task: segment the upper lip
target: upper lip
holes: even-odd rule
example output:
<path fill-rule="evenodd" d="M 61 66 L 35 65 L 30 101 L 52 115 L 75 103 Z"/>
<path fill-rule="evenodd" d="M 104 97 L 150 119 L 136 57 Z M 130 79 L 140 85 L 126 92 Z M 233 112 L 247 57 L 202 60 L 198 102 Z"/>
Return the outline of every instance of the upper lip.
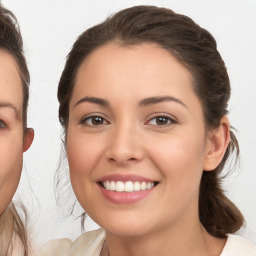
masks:
<path fill-rule="evenodd" d="M 134 174 L 109 174 L 111 175 L 107 175 L 100 177 L 101 178 L 97 179 L 97 182 L 110 181 L 121 181 L 125 182 L 130 181 L 135 181 L 144 182 L 142 181 L 149 182 L 156 182 L 156 180 L 153 180 L 149 178 L 144 177 Z"/>

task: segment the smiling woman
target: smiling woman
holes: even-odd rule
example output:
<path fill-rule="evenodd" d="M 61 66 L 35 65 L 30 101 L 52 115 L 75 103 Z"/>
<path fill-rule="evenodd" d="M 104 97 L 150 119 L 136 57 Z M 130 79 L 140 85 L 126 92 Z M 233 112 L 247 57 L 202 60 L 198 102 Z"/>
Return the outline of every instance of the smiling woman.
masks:
<path fill-rule="evenodd" d="M 28 245 L 26 229 L 22 220 L 12 202 L 12 198 L 17 188 L 21 174 L 23 153 L 29 148 L 33 140 L 34 133 L 32 129 L 27 127 L 27 116 L 28 94 L 29 75 L 23 53 L 21 36 L 17 26 L 16 20 L 13 14 L 0 6 L 0 146 L 0 214 L 0 255 L 28 255 Z"/>
<path fill-rule="evenodd" d="M 191 255 L 199 256 L 211 255 L 220 256 L 256 255 L 256 246 L 243 238 L 233 235 L 244 223 L 244 218 L 238 209 L 225 195 L 221 187 L 220 175 L 230 154 L 235 151 L 239 153 L 238 142 L 230 129 L 227 107 L 230 94 L 229 78 L 223 61 L 216 47 L 216 42 L 210 33 L 193 22 L 190 18 L 175 13 L 168 9 L 146 6 L 138 6 L 121 11 L 110 17 L 104 22 L 87 30 L 78 38 L 69 54 L 66 65 L 61 77 L 58 90 L 59 108 L 59 119 L 65 131 L 65 144 L 69 166 L 72 187 L 79 202 L 86 212 L 102 229 L 84 234 L 73 243 L 66 239 L 50 242 L 44 249 L 42 255 L 88 255 L 92 256 Z"/>

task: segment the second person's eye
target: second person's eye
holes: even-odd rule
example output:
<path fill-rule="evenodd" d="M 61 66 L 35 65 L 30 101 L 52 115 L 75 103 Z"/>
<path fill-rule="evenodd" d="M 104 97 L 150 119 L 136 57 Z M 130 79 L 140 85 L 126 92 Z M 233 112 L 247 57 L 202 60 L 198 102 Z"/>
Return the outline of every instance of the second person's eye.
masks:
<path fill-rule="evenodd" d="M 6 128 L 6 125 L 4 121 L 0 120 L 0 129 L 2 129 Z"/>

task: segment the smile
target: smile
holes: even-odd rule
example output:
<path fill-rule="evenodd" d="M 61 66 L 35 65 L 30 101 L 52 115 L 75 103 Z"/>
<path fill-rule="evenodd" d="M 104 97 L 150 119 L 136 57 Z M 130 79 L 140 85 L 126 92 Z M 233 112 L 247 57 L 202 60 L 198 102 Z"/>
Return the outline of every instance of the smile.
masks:
<path fill-rule="evenodd" d="M 119 181 L 103 181 L 105 182 L 101 182 L 102 187 L 106 189 L 106 190 L 120 192 L 127 192 L 127 193 L 131 192 L 135 192 L 148 190 L 155 186 L 157 183 L 152 182 L 138 181 L 125 181 L 127 182 Z"/>

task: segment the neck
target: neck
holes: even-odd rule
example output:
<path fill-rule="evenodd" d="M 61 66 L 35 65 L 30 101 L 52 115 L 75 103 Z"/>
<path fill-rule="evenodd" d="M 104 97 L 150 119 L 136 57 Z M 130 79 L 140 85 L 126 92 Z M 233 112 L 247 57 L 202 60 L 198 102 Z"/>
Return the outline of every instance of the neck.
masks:
<path fill-rule="evenodd" d="M 190 225 L 178 225 L 177 228 L 173 227 L 166 227 L 159 232 L 155 231 L 146 235 L 136 236 L 137 237 L 122 236 L 122 237 L 106 232 L 106 245 L 104 249 L 105 253 L 104 256 L 139 256 L 143 255 L 152 256 L 159 255 L 164 256 L 175 255 L 184 256 L 188 255 L 193 256 L 220 255 L 225 243 L 225 239 L 220 239 L 213 237 L 207 233 L 198 220 L 198 221 Z"/>

